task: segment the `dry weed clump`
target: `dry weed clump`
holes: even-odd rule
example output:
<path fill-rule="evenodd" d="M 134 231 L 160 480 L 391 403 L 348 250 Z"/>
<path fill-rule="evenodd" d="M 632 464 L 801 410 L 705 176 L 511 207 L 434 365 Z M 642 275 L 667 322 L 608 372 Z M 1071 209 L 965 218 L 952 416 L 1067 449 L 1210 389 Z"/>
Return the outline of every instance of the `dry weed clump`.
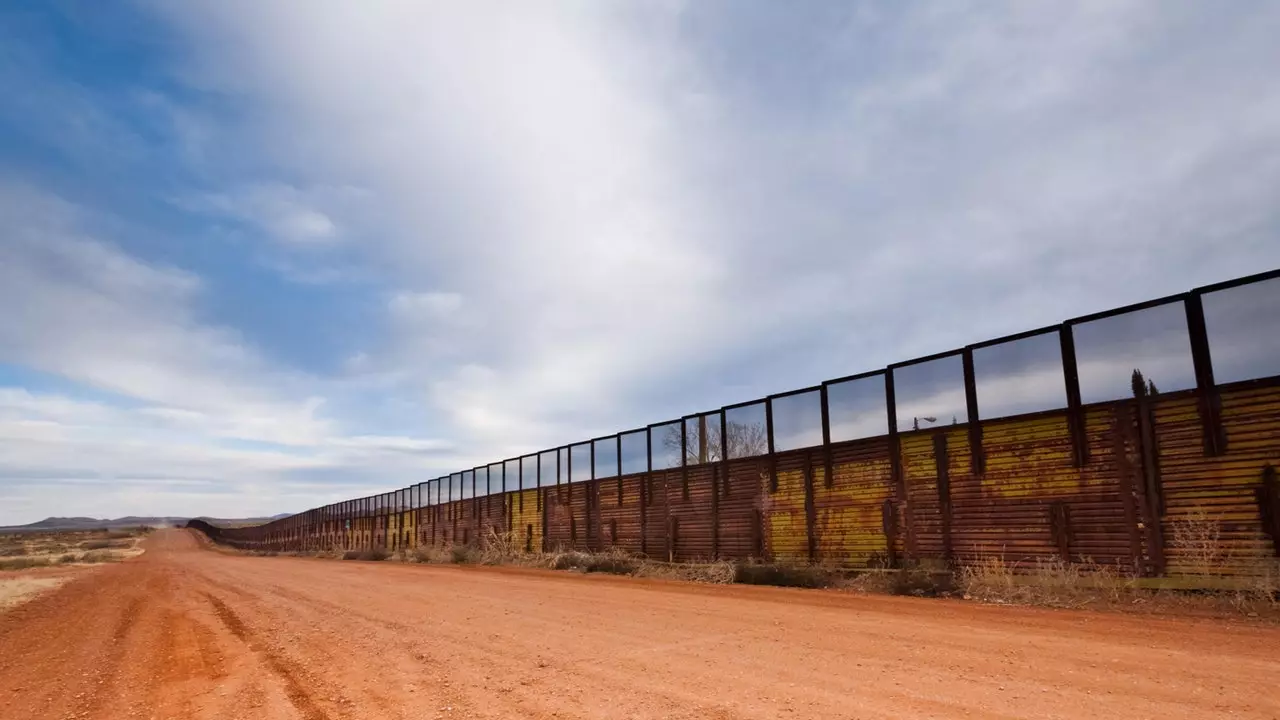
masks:
<path fill-rule="evenodd" d="M 1170 535 L 1168 539 L 1170 549 L 1177 555 L 1188 574 L 1203 576 L 1214 576 L 1222 574 L 1226 569 L 1231 558 L 1229 549 L 1222 540 L 1222 524 L 1220 518 L 1212 516 L 1203 507 L 1197 507 L 1172 522 Z"/>
<path fill-rule="evenodd" d="M 109 551 L 99 550 L 95 550 L 84 553 L 77 561 L 84 564 L 93 564 L 111 562 L 119 560 L 119 556 Z"/>
<path fill-rule="evenodd" d="M 655 561 L 646 561 L 633 574 L 638 577 L 644 577 L 712 584 L 731 584 L 735 582 L 737 567 L 734 562 L 723 560 L 719 561 L 674 563 Z"/>
<path fill-rule="evenodd" d="M 370 548 L 372 549 L 346 551 L 342 556 L 342 560 L 379 561 L 384 561 L 390 558 L 391 554 L 388 550 L 381 548 Z"/>
<path fill-rule="evenodd" d="M 731 583 L 808 588 L 825 588 L 834 586 L 840 583 L 841 577 L 835 569 L 819 565 L 798 563 L 776 562 L 770 563 L 751 560 L 734 564 L 734 573 Z"/>
<path fill-rule="evenodd" d="M 1096 563 L 1089 558 L 1077 563 L 1056 557 L 1034 558 L 1021 562 L 1008 562 L 999 555 L 985 555 L 959 569 L 959 586 L 965 598 L 991 603 L 1029 605 L 1064 608 L 1078 608 L 1101 603 L 1117 603 L 1133 594 L 1136 588 L 1133 577 L 1122 574 L 1115 566 Z"/>
<path fill-rule="evenodd" d="M 0 571 L 7 571 L 20 570 L 38 567 L 46 567 L 53 564 L 49 558 L 41 557 L 17 557 L 19 558 L 6 559 L 0 560 Z"/>

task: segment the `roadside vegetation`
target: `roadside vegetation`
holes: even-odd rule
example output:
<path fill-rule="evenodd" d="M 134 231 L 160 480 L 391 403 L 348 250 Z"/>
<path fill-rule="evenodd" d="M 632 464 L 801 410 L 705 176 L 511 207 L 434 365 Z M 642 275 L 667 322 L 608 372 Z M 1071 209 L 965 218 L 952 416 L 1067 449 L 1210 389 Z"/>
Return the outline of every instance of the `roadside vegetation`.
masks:
<path fill-rule="evenodd" d="M 0 571 L 13 571 L 61 565 L 86 565 L 119 561 L 140 553 L 138 542 L 153 530 L 149 526 L 119 530 L 105 530 L 29 532 L 0 535 Z"/>
<path fill-rule="evenodd" d="M 678 563 L 660 561 L 616 549 L 599 552 L 570 551 L 528 552 L 522 539 L 491 529 L 475 542 L 389 551 L 383 549 L 298 553 L 252 552 L 257 555 L 291 555 L 335 559 L 449 565 L 511 566 L 718 584 L 744 584 L 804 588 L 832 588 L 846 591 L 919 597 L 946 597 L 991 604 L 1138 612 L 1245 616 L 1280 622 L 1280 560 L 1237 558 L 1220 538 L 1217 519 L 1191 514 L 1175 523 L 1168 539 L 1169 555 L 1179 558 L 1178 576 L 1170 578 L 1143 578 L 1116 565 L 1084 559 L 1065 561 L 1054 557 L 1007 560 L 1003 552 L 975 552 L 956 568 L 930 564 L 910 564 L 905 568 L 852 570 L 835 565 L 751 560 Z"/>

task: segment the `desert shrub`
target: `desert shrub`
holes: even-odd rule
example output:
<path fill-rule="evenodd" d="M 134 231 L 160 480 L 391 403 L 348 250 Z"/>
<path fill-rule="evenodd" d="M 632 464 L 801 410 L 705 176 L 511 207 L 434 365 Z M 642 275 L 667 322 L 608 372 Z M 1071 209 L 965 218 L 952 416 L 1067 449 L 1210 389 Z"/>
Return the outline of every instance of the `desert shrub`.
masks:
<path fill-rule="evenodd" d="M 417 548 L 411 553 L 412 560 L 421 563 L 439 564 L 453 562 L 452 554 L 448 550 L 435 546 L 425 545 Z"/>
<path fill-rule="evenodd" d="M 488 565 L 508 564 L 519 560 L 525 556 L 522 545 L 513 532 L 499 532 L 491 525 L 480 539 L 479 562 Z"/>
<path fill-rule="evenodd" d="M 546 560 L 546 566 L 551 569 L 560 570 L 571 570 L 580 569 L 586 566 L 589 562 L 589 557 L 588 553 L 577 551 L 567 551 L 550 554 Z"/>
<path fill-rule="evenodd" d="M 602 573 L 620 575 L 633 575 L 639 567 L 642 561 L 621 552 L 611 552 L 600 554 L 592 555 L 585 567 L 585 572 L 592 573 Z"/>
<path fill-rule="evenodd" d="M 1220 574 L 1228 563 L 1229 557 L 1228 549 L 1221 537 L 1222 524 L 1219 518 L 1213 517 L 1203 508 L 1197 507 L 1172 522 L 1168 541 L 1170 548 L 1174 550 L 1181 559 L 1189 573 L 1204 576 Z"/>
<path fill-rule="evenodd" d="M 733 582 L 743 584 L 780 586 L 785 587 L 823 588 L 833 586 L 838 578 L 833 571 L 818 566 L 805 564 L 769 563 L 746 562 L 735 565 Z"/>
<path fill-rule="evenodd" d="M 19 570 L 37 567 L 44 567 L 51 564 L 47 558 L 27 557 L 21 557 L 7 560 L 0 560 L 0 570 Z"/>
<path fill-rule="evenodd" d="M 63 555 L 59 557 L 58 562 L 62 564 L 72 563 L 77 561 L 77 555 L 69 553 Z"/>
<path fill-rule="evenodd" d="M 953 589 L 952 577 L 949 573 L 936 571 L 929 568 L 914 565 L 902 568 L 892 573 L 889 590 L 892 594 L 897 595 L 920 597 L 935 597 L 949 593 Z"/>
<path fill-rule="evenodd" d="M 475 564 L 481 561 L 481 553 L 475 548 L 469 545 L 456 544 L 449 547 L 448 550 L 450 561 L 457 564 Z"/>
<path fill-rule="evenodd" d="M 635 575 L 648 564 L 643 559 L 633 556 L 622 550 L 616 548 L 602 553 L 595 553 L 572 550 L 552 553 L 536 558 L 535 564 L 555 570 L 568 570 L 586 573 L 601 573 L 623 575 Z"/>
<path fill-rule="evenodd" d="M 0 557 L 11 557 L 22 556 L 26 554 L 26 549 L 24 545 L 12 545 L 8 546 L 0 547 Z"/>
<path fill-rule="evenodd" d="M 384 548 L 376 547 L 362 552 L 359 558 L 360 560 L 369 561 L 385 561 L 391 556 L 390 552 Z"/>
<path fill-rule="evenodd" d="M 89 564 L 111 562 L 116 560 L 117 556 L 108 551 L 98 550 L 93 550 L 84 554 L 80 557 L 79 562 Z"/>
<path fill-rule="evenodd" d="M 1099 602 L 1118 602 L 1135 590 L 1131 578 L 1124 576 L 1115 566 L 1099 564 L 1087 558 L 1077 562 L 1064 560 L 1056 557 L 1037 558 L 1020 563 L 1010 563 L 997 556 L 986 556 L 962 567 L 959 573 L 959 586 L 967 599 L 1003 604 L 1020 604 L 1067 608 L 1080 607 Z"/>
<path fill-rule="evenodd" d="M 727 561 L 701 563 L 679 563 L 645 562 L 640 565 L 635 572 L 635 576 L 715 584 L 730 584 L 734 582 L 737 572 L 735 563 Z"/>

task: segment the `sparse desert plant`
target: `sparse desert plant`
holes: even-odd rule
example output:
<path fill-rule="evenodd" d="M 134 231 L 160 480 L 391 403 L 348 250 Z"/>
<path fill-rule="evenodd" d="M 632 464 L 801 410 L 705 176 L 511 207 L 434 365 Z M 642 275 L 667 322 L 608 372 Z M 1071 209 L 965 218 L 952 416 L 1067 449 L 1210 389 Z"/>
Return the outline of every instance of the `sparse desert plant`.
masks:
<path fill-rule="evenodd" d="M 917 597 L 935 597 L 948 593 L 952 588 L 952 574 L 913 564 L 896 570 L 892 573 L 889 585 L 890 594 Z"/>
<path fill-rule="evenodd" d="M 1049 607 L 1076 608 L 1099 603 L 1119 603 L 1133 593 L 1135 586 L 1133 579 L 1124 575 L 1116 566 L 1096 563 L 1088 557 L 1077 561 L 1067 561 L 1055 556 L 1031 558 L 1017 563 L 1009 563 L 999 555 L 983 555 L 962 566 L 959 573 L 959 585 L 966 598 L 990 603 L 1036 605 Z"/>
<path fill-rule="evenodd" d="M 458 564 L 475 564 L 479 562 L 481 558 L 481 554 L 477 549 L 469 545 L 461 544 L 455 544 L 448 547 L 448 551 L 451 562 Z"/>
<path fill-rule="evenodd" d="M 40 557 L 20 557 L 6 560 L 0 560 L 0 570 L 19 570 L 37 567 L 44 567 L 51 564 L 48 558 Z"/>
<path fill-rule="evenodd" d="M 374 548 L 362 550 L 351 550 L 343 553 L 342 558 L 344 560 L 377 561 L 383 561 L 391 557 L 391 553 L 383 548 L 374 547 Z"/>
<path fill-rule="evenodd" d="M 95 550 L 84 553 L 80 558 L 79 562 L 87 564 L 92 564 L 110 562 L 116 561 L 119 557 L 109 551 L 99 550 Z"/>
<path fill-rule="evenodd" d="M 77 561 L 77 555 L 69 553 L 61 556 L 58 560 L 59 564 L 64 564 L 73 563 Z"/>
<path fill-rule="evenodd" d="M 111 542 L 106 540 L 90 540 L 82 543 L 81 546 L 84 549 L 89 551 L 106 549 L 112 547 Z"/>
<path fill-rule="evenodd" d="M 633 574 L 638 577 L 646 577 L 714 584 L 732 584 L 735 580 L 737 573 L 736 563 L 722 560 L 702 563 L 671 563 L 648 561 L 641 564 Z"/>
<path fill-rule="evenodd" d="M 1203 507 L 1196 507 L 1172 521 L 1169 542 L 1170 547 L 1181 559 L 1188 573 L 1197 575 L 1208 576 L 1221 574 L 1230 559 L 1228 549 L 1224 544 L 1221 537 L 1221 519 L 1211 516 Z"/>
<path fill-rule="evenodd" d="M 491 565 L 506 564 L 516 561 L 526 555 L 520 543 L 512 532 L 498 532 L 494 527 L 490 526 L 481 538 L 479 560 L 482 564 Z"/>
<path fill-rule="evenodd" d="M 733 582 L 741 584 L 766 585 L 786 587 L 819 588 L 831 587 L 836 584 L 838 577 L 833 570 L 817 565 L 805 563 L 790 563 L 780 562 L 768 563 L 747 561 L 736 563 Z"/>

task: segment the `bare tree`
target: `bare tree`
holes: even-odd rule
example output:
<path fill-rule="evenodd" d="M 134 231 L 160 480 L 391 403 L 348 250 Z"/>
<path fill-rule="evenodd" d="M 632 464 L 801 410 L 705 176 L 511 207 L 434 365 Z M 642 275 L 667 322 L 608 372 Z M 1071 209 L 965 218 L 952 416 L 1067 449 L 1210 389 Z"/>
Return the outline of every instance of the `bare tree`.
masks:
<path fill-rule="evenodd" d="M 705 415 L 695 423 L 688 424 L 684 452 L 685 464 L 692 465 L 710 462 L 719 462 L 722 458 L 721 427 L 718 421 L 707 422 Z M 766 454 L 768 450 L 768 439 L 767 430 L 763 423 L 740 423 L 731 421 L 726 423 L 726 433 L 729 459 Z M 681 425 L 670 425 L 661 442 L 671 454 L 678 458 L 682 448 Z"/>

